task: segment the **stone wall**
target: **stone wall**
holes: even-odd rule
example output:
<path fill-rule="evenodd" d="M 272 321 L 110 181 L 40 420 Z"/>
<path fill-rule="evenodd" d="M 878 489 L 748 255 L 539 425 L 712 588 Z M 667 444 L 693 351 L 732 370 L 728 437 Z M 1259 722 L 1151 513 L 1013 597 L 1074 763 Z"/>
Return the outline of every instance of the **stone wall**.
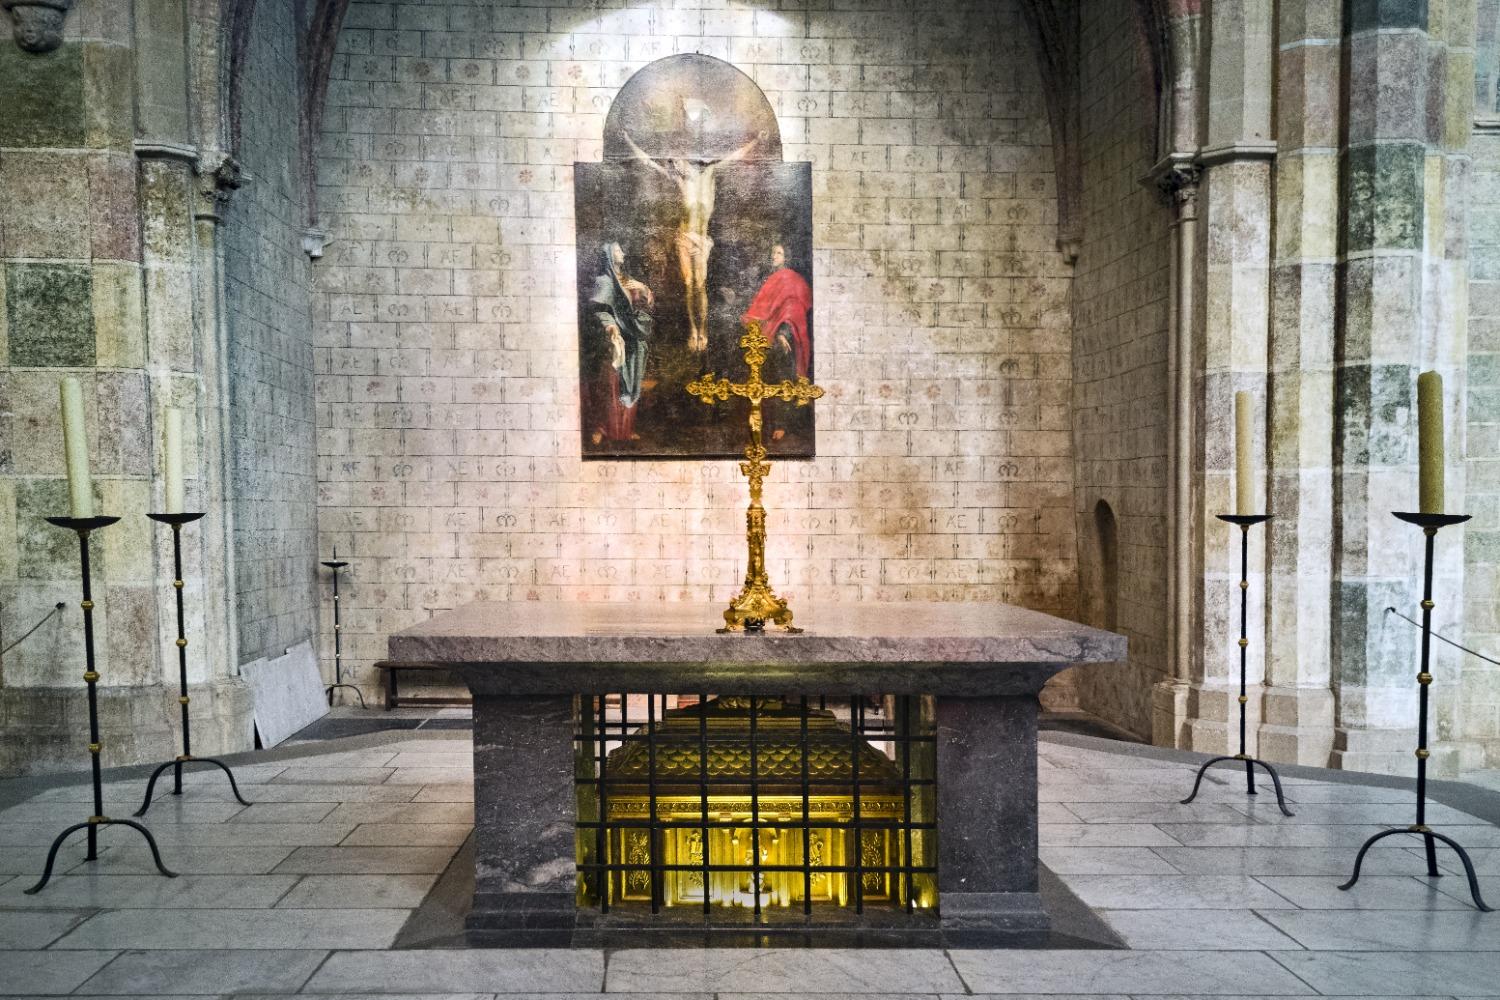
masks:
<path fill-rule="evenodd" d="M 1133 27 L 1134 5 L 1128 0 L 1101 0 L 1082 5 L 1081 148 L 1082 152 L 1084 235 L 1073 284 L 1074 434 L 1081 618 L 1091 624 L 1116 628 L 1130 639 L 1129 667 L 1076 668 L 1079 707 L 1150 738 L 1152 686 L 1166 675 L 1168 617 L 1166 613 L 1167 353 L 1168 276 L 1170 211 L 1160 193 L 1142 184 L 1153 163 L 1155 118 L 1147 67 Z M 1094 513 L 1099 503 L 1107 504 L 1116 526 L 1114 593 L 1109 595 L 1109 554 Z"/>
<path fill-rule="evenodd" d="M 727 602 L 743 576 L 745 489 L 732 462 L 581 462 L 579 452 L 572 162 L 599 159 L 604 113 L 616 89 L 649 60 L 693 50 L 727 59 L 757 79 L 777 110 L 789 159 L 814 162 L 818 379 L 830 392 L 819 411 L 818 459 L 777 464 L 767 488 L 772 581 L 795 600 L 999 599 L 1070 615 L 1075 612 L 1068 269 L 1057 251 L 1053 165 L 1043 94 L 1015 0 L 924 5 L 868 0 L 810 13 L 703 4 L 602 11 L 594 4 L 352 3 L 343 29 L 322 135 L 320 202 L 333 242 L 316 271 L 320 547 L 336 544 L 354 560 L 343 634 L 356 665 L 382 657 L 389 631 L 474 598 Z"/>
<path fill-rule="evenodd" d="M 317 626 L 316 467 L 313 389 L 313 351 L 309 315 L 309 260 L 300 247 L 306 212 L 298 127 L 300 103 L 296 10 L 293 0 L 258 0 L 245 59 L 239 159 L 249 179 L 231 200 L 224 223 L 233 453 L 232 457 L 240 661 L 281 654 L 286 648 L 311 637 Z"/>

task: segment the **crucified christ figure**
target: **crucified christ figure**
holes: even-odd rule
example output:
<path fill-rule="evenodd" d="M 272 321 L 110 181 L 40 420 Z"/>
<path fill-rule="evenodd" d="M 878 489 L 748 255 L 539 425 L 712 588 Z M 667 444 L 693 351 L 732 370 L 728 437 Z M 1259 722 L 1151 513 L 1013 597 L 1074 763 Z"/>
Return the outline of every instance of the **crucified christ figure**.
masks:
<path fill-rule="evenodd" d="M 675 243 L 679 265 L 686 289 L 686 302 L 690 331 L 688 346 L 691 351 L 701 352 L 707 349 L 708 308 L 707 275 L 709 257 L 713 244 L 708 230 L 715 203 L 717 170 L 721 165 L 743 159 L 759 141 L 759 136 L 718 160 L 698 161 L 675 157 L 665 160 L 666 165 L 648 156 L 622 128 L 621 133 L 637 158 L 678 186 L 682 202 L 682 215 Z"/>

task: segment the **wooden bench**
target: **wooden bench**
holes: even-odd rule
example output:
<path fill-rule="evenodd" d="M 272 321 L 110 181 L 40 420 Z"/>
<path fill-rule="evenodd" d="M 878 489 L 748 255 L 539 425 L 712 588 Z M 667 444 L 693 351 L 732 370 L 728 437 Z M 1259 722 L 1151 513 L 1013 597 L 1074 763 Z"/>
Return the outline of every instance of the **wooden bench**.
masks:
<path fill-rule="evenodd" d="M 381 660 L 373 664 L 376 669 L 384 672 L 385 707 L 388 712 L 401 705 L 448 706 L 470 706 L 473 700 L 467 696 L 427 697 L 399 697 L 397 674 L 403 671 L 430 671 L 451 672 L 451 665 L 430 662 Z"/>

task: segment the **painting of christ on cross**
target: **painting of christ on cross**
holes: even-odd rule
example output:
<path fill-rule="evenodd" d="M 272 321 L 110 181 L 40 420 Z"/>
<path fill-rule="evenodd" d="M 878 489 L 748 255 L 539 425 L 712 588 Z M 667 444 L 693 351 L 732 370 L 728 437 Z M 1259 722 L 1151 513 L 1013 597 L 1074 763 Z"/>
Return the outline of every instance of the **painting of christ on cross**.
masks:
<path fill-rule="evenodd" d="M 581 447 L 584 458 L 728 458 L 741 456 L 747 404 L 739 398 L 722 407 L 695 406 L 686 386 L 711 372 L 741 382 L 749 375 L 740 342 L 748 323 L 765 331 L 767 381 L 815 377 L 810 163 L 784 163 L 776 115 L 761 90 L 735 66 L 704 55 L 678 55 L 659 60 L 638 71 L 616 95 L 605 122 L 602 163 L 575 163 Z M 773 400 L 765 406 L 766 450 L 774 458 L 806 458 L 815 455 L 814 409 Z"/>

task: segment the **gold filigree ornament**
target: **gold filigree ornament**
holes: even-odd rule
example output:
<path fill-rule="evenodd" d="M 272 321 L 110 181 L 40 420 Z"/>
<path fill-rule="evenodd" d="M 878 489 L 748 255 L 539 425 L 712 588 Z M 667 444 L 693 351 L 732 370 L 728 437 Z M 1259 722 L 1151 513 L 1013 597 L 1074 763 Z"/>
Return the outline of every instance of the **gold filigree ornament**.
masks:
<path fill-rule="evenodd" d="M 740 470 L 749 480 L 750 500 L 747 512 L 747 536 L 748 558 L 744 587 L 724 613 L 725 626 L 719 632 L 762 631 L 768 620 L 793 634 L 803 630 L 792 626 L 793 615 L 784 599 L 777 597 L 769 583 L 765 560 L 766 512 L 762 502 L 763 483 L 770 470 L 763 438 L 763 400 L 775 398 L 803 406 L 823 396 L 824 390 L 803 377 L 770 385 L 762 380 L 761 369 L 766 359 L 767 342 L 759 322 L 745 323 L 745 332 L 740 341 L 749 371 L 747 381 L 737 384 L 710 374 L 688 383 L 687 392 L 708 404 L 726 401 L 732 396 L 741 396 L 750 402 L 749 420 L 750 438 Z"/>

